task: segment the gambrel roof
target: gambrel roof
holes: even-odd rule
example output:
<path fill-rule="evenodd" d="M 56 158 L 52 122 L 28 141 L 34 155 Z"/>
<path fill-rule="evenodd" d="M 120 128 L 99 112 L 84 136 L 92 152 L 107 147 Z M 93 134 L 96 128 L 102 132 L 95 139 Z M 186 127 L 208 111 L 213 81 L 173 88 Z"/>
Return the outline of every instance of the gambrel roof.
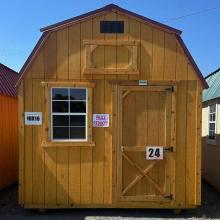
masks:
<path fill-rule="evenodd" d="M 50 32 L 66 27 L 67 27 L 73 24 L 84 21 L 88 19 L 96 17 L 111 12 L 116 12 L 120 14 L 128 16 L 141 22 L 149 24 L 157 28 L 176 35 L 176 37 L 183 49 L 190 62 L 202 83 L 204 87 L 204 88 L 208 88 L 208 86 L 203 76 L 191 55 L 188 50 L 181 37 L 180 36 L 182 32 L 179 30 L 153 20 L 140 15 L 122 8 L 118 6 L 113 4 L 109 4 L 99 9 L 74 17 L 40 29 L 43 33 L 41 37 L 28 58 L 23 66 L 20 71 L 20 77 L 19 81 L 21 80 L 24 73 L 29 67 L 32 61 L 45 41 L 49 35 Z"/>

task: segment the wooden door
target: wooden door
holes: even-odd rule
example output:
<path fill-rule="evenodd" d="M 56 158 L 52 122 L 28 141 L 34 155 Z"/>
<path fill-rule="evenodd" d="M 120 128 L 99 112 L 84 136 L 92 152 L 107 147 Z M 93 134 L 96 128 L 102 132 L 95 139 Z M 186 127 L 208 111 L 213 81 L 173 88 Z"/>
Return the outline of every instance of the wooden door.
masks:
<path fill-rule="evenodd" d="M 174 87 L 168 86 L 120 86 L 118 89 L 118 128 L 117 155 L 117 186 L 119 198 L 117 199 L 120 201 L 156 201 L 160 202 L 165 201 L 172 201 L 174 192 L 173 186 L 174 176 L 175 127 L 175 94 Z M 163 160 L 146 160 L 146 146 L 162 146 L 163 156 Z"/>

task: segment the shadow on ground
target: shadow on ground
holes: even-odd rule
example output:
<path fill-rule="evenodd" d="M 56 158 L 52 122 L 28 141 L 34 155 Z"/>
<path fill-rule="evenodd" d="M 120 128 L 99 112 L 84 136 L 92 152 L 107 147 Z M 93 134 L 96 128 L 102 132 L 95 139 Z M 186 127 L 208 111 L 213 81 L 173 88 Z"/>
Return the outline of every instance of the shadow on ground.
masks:
<path fill-rule="evenodd" d="M 20 207 L 17 203 L 17 185 L 14 185 L 0 192 L 0 219 L 29 219 L 27 218 L 36 219 L 54 219 L 52 220 L 61 219 L 93 220 L 104 219 L 142 219 L 146 218 L 165 219 L 176 219 L 174 218 L 183 219 L 189 218 L 206 219 L 220 219 L 220 193 L 207 184 L 203 182 L 202 195 L 202 206 L 196 209 L 185 210 L 179 215 L 174 214 L 172 210 L 152 209 L 75 209 L 49 210 L 45 213 L 40 213 L 35 210 L 26 210 Z"/>

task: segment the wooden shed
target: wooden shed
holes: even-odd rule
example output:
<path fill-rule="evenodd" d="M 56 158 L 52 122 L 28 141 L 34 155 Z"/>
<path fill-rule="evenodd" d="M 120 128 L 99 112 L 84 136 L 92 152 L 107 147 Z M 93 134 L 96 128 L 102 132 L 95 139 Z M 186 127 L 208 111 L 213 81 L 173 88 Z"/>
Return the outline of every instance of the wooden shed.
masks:
<path fill-rule="evenodd" d="M 0 190 L 17 181 L 18 177 L 18 109 L 17 88 L 14 86 L 17 82 L 19 77 L 18 73 L 14 71 L 6 66 L 0 63 Z"/>
<path fill-rule="evenodd" d="M 203 89 L 207 84 L 182 40 L 180 36 L 180 31 L 111 4 L 102 8 L 41 29 L 43 33 L 39 41 L 21 70 L 21 77 L 19 82 L 20 154 L 19 204 L 27 208 L 123 207 L 162 208 L 192 208 L 200 204 L 201 188 L 200 164 L 201 160 L 201 94 Z"/>

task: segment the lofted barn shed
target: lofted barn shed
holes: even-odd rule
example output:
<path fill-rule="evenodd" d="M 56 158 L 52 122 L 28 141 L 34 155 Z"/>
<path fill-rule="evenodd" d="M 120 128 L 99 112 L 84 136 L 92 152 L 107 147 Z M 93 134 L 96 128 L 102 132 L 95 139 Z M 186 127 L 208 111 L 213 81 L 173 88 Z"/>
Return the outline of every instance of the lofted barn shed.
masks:
<path fill-rule="evenodd" d="M 17 87 L 15 87 L 19 77 L 18 73 L 6 66 L 0 63 L 0 190 L 4 188 L 17 181 L 18 177 L 18 100 Z"/>
<path fill-rule="evenodd" d="M 19 86 L 20 156 L 19 203 L 26 208 L 123 207 L 162 208 L 192 208 L 200 204 L 201 188 L 201 98 L 202 90 L 208 86 L 181 38 L 181 31 L 175 29 L 111 4 L 96 10 L 41 29 L 43 34 L 21 70 Z"/>

